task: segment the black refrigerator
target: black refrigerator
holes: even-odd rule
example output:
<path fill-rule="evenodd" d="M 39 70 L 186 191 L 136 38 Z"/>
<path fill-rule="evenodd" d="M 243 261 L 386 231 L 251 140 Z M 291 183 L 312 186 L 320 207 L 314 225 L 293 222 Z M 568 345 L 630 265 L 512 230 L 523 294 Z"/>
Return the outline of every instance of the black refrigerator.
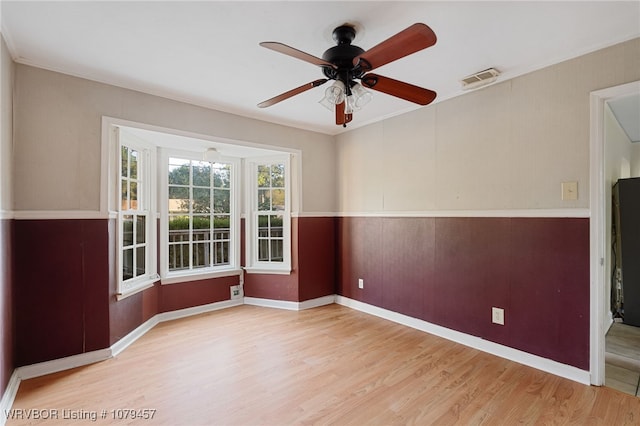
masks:
<path fill-rule="evenodd" d="M 640 178 L 619 179 L 613 188 L 613 250 L 615 263 L 614 268 L 612 285 L 618 287 L 617 295 L 624 323 L 640 327 Z"/>

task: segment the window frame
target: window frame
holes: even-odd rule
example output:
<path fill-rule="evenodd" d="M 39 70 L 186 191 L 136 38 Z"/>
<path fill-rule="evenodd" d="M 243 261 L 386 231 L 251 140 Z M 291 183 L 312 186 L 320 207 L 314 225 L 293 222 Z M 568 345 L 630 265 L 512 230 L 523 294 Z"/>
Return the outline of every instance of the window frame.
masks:
<path fill-rule="evenodd" d="M 116 153 L 115 170 L 117 184 L 115 189 L 116 201 L 115 206 L 117 241 L 116 269 L 117 277 L 117 295 L 118 299 L 124 298 L 150 287 L 158 280 L 156 254 L 156 233 L 152 231 L 156 221 L 156 217 L 154 208 L 156 187 L 154 176 L 155 172 L 155 165 L 156 149 L 154 145 L 146 142 L 128 133 L 119 126 L 114 126 L 113 142 L 113 148 Z M 145 216 L 145 257 L 146 269 L 144 274 L 125 280 L 122 275 L 122 270 L 124 263 L 124 217 L 129 215 L 140 216 Z M 142 204 L 143 209 L 131 209 L 123 210 L 121 205 L 122 195 L 122 149 L 125 146 L 140 153 L 138 160 L 138 186 L 142 181 L 142 187 L 138 187 L 138 202 Z"/>
<path fill-rule="evenodd" d="M 202 153 L 192 151 L 167 148 L 158 148 L 159 152 L 158 159 L 158 177 L 160 205 L 160 245 L 159 249 L 160 257 L 160 276 L 162 284 L 171 284 L 240 274 L 242 270 L 240 264 L 241 243 L 240 232 L 240 212 L 239 193 L 242 184 L 240 177 L 241 161 L 234 157 L 220 156 L 214 161 L 207 161 L 213 163 L 217 162 L 231 164 L 230 212 L 229 265 L 211 266 L 194 269 L 169 271 L 169 235 L 168 231 L 169 223 L 169 184 L 168 180 L 169 164 L 169 158 L 177 158 L 200 162 L 204 161 Z M 216 216 L 212 211 L 211 216 Z"/>
<path fill-rule="evenodd" d="M 246 253 L 245 258 L 246 262 L 245 269 L 248 273 L 271 274 L 290 274 L 292 270 L 291 251 L 291 234 L 292 186 L 292 153 L 283 153 L 271 156 L 247 158 L 245 162 L 246 172 L 246 181 L 245 185 L 246 193 L 246 222 L 245 239 Z M 277 211 L 283 215 L 283 262 L 267 261 L 260 261 L 258 254 L 259 227 L 258 218 L 262 215 L 276 213 L 272 210 L 266 211 L 258 209 L 258 190 L 258 166 L 284 164 L 284 180 L 285 204 L 284 211 Z"/>
<path fill-rule="evenodd" d="M 243 271 L 282 274 L 291 274 L 291 218 L 298 212 L 302 195 L 302 177 L 301 150 L 284 146 L 271 145 L 226 138 L 137 122 L 104 115 L 102 119 L 100 214 L 114 222 L 115 231 L 111 240 L 113 244 L 113 270 L 116 280 L 116 299 L 120 300 L 151 287 L 155 284 L 172 284 L 212 278 L 242 275 Z M 163 151 L 180 151 L 167 143 L 167 139 L 177 138 L 177 145 L 181 145 L 181 152 L 197 157 L 212 146 L 228 153 L 220 159 L 237 162 L 235 169 L 236 190 L 234 203 L 236 210 L 236 234 L 232 237 L 236 243 L 237 269 L 209 273 L 183 274 L 169 278 L 159 276 L 162 259 L 160 251 L 164 245 L 163 240 L 169 237 L 162 229 L 160 209 L 169 206 L 159 205 L 162 175 L 159 166 L 164 162 L 159 158 Z M 147 238 L 149 260 L 148 281 L 139 283 L 136 287 L 123 291 L 120 284 L 119 226 L 118 222 L 120 182 L 120 153 L 119 134 L 121 129 L 138 139 L 149 149 L 149 189 L 150 233 Z M 248 198 L 254 180 L 248 180 L 249 160 L 275 158 L 287 158 L 288 203 L 287 212 L 287 268 L 278 267 L 265 270 L 253 268 L 248 262 L 249 252 L 254 245 L 248 239 L 248 228 L 241 228 L 243 222 L 248 227 L 251 221 L 246 219 L 250 208 Z"/>

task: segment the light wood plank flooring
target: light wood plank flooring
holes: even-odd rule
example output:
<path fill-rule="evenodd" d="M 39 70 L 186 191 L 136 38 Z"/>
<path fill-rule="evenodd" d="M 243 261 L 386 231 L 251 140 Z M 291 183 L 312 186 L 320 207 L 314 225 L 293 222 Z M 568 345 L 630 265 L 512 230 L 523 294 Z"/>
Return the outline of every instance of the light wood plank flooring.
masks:
<path fill-rule="evenodd" d="M 606 345 L 605 360 L 606 358 L 605 371 L 605 376 L 606 386 L 622 391 L 631 395 L 640 396 L 640 327 L 615 322 L 610 328 L 605 339 Z"/>
<path fill-rule="evenodd" d="M 351 425 L 548 424 L 640 425 L 640 400 L 609 388 L 586 386 L 509 361 L 394 323 L 337 305 L 330 305 L 298 312 L 248 306 L 242 306 L 160 324 L 115 358 L 99 363 L 22 382 L 13 409 L 51 409 L 99 413 L 97 421 L 53 420 L 42 421 L 8 420 L 8 425 L 38 424 L 235 425 L 303 425 L 312 424 Z M 111 409 L 156 409 L 153 420 L 114 421 Z M 107 419 L 100 419 L 104 409 Z"/>

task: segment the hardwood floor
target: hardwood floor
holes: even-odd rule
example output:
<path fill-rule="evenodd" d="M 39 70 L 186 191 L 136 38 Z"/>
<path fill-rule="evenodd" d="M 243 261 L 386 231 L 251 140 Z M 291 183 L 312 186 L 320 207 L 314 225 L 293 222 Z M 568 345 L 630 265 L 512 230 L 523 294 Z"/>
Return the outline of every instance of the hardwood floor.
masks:
<path fill-rule="evenodd" d="M 640 327 L 637 327 L 617 322 L 612 324 L 606 336 L 605 369 L 606 386 L 622 391 L 631 395 L 640 396 Z"/>
<path fill-rule="evenodd" d="M 9 419 L 7 425 L 48 424 L 279 425 L 329 424 L 352 425 L 542 424 L 569 424 L 636 425 L 640 423 L 640 399 L 609 388 L 586 386 L 472 349 L 410 328 L 337 305 L 296 312 L 250 306 L 245 305 L 160 324 L 115 358 L 95 364 L 22 382 L 11 413 L 30 409 L 57 409 L 58 419 L 39 420 Z M 116 420 L 112 417 L 125 414 L 118 409 L 154 410 L 152 419 Z M 96 412 L 97 421 L 62 418 L 65 414 L 86 415 Z"/>

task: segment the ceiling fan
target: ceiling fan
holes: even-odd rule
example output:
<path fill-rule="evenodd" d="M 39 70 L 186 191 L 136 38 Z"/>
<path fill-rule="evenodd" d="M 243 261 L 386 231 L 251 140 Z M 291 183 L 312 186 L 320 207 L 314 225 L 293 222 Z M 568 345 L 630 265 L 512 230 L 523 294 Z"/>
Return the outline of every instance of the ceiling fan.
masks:
<path fill-rule="evenodd" d="M 358 110 L 369 101 L 372 95 L 364 87 L 381 92 L 422 105 L 430 104 L 436 97 L 436 92 L 407 83 L 369 72 L 376 68 L 419 51 L 435 44 L 437 39 L 433 30 L 423 23 L 416 23 L 366 51 L 359 47 L 351 44 L 357 32 L 352 25 L 345 24 L 334 29 L 332 35 L 337 45 L 326 50 L 320 58 L 278 42 L 261 42 L 260 46 L 285 54 L 321 67 L 326 78 L 318 79 L 257 104 L 261 108 L 268 107 L 323 84 L 330 80 L 335 80 L 334 84 L 326 90 L 325 97 L 319 102 L 330 109 L 335 109 L 336 124 L 346 126 L 352 119 L 354 110 Z"/>

